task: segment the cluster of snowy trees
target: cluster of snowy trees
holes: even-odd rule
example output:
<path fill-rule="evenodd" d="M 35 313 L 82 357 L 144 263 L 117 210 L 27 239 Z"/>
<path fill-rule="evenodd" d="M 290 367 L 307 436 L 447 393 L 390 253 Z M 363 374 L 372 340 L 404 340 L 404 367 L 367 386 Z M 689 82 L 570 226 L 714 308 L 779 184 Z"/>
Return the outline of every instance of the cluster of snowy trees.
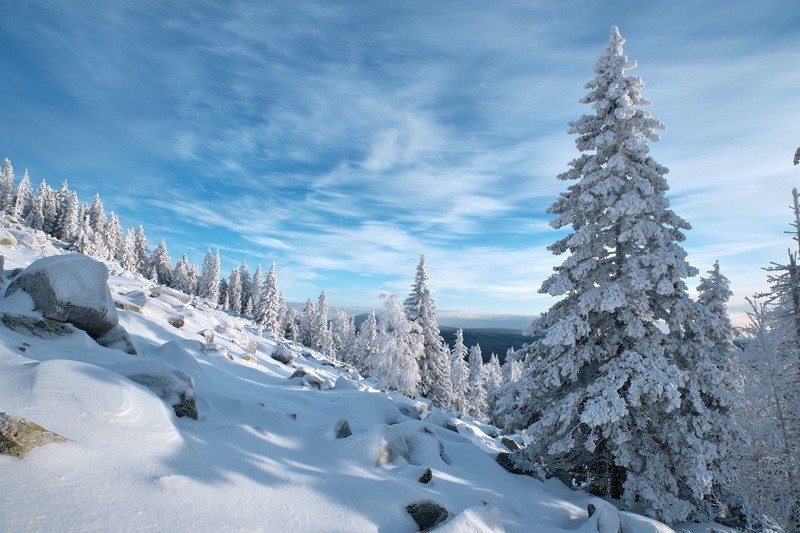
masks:
<path fill-rule="evenodd" d="M 206 298 L 215 305 L 250 318 L 258 325 L 277 334 L 283 334 L 288 315 L 285 301 L 278 288 L 276 271 L 274 262 L 265 277 L 259 264 L 252 276 L 245 260 L 241 267 L 233 269 L 227 281 L 220 278 L 220 255 L 207 250 L 201 269 L 189 261 L 185 253 L 174 265 L 169 255 L 166 242 L 162 240 L 151 252 L 142 226 L 124 231 L 118 218 L 113 211 L 106 215 L 100 195 L 95 195 L 91 204 L 79 203 L 77 193 L 69 189 L 67 180 L 57 192 L 43 180 L 34 193 L 27 170 L 16 185 L 12 163 L 6 157 L 0 170 L 0 209 L 26 225 L 59 239 L 73 250 L 102 260 L 117 261 L 124 269 L 188 294 Z"/>
<path fill-rule="evenodd" d="M 791 532 L 800 532 L 800 269 L 797 262 L 800 249 L 800 193 L 793 188 L 792 220 L 794 246 L 788 250 L 786 263 L 773 263 L 766 268 L 770 290 L 749 300 L 748 325 L 744 328 L 745 346 L 738 359 L 743 385 L 741 400 L 734 415 L 748 438 L 735 447 L 736 475 L 731 492 L 736 496 L 751 525 L 768 530 Z"/>
<path fill-rule="evenodd" d="M 509 371 L 504 372 L 495 353 L 485 364 L 478 344 L 469 349 L 464 345 L 462 329 L 458 331 L 456 341 L 452 349 L 443 340 L 437 320 L 435 303 L 429 288 L 426 262 L 424 254 L 419 263 L 414 284 L 408 297 L 402 302 L 397 295 L 383 295 L 384 310 L 379 317 L 372 311 L 358 329 L 353 318 L 342 309 L 336 311 L 331 322 L 327 320 L 328 306 L 324 291 L 316 304 L 309 299 L 302 314 L 297 314 L 294 337 L 306 345 L 358 369 L 365 375 L 374 377 L 387 388 L 412 396 L 422 396 L 430 399 L 433 404 L 446 409 L 453 409 L 480 419 L 489 419 L 489 394 L 505 382 L 504 376 L 514 374 Z"/>

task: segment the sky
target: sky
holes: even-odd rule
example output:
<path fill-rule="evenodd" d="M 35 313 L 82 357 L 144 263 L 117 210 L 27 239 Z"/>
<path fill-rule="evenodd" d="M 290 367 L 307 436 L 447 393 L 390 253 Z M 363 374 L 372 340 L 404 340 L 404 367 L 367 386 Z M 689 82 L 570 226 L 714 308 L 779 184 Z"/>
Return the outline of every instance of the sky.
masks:
<path fill-rule="evenodd" d="M 800 137 L 800 3 L 793 1 L 628 2 L 566 1 L 247 2 L 173 1 L 0 1 L 0 157 L 10 157 L 18 176 L 27 168 L 35 185 L 44 178 L 55 187 L 66 177 L 84 202 L 97 193 L 127 228 L 142 224 L 152 245 L 165 238 L 174 261 L 185 251 L 199 264 L 207 247 L 220 248 L 225 273 L 246 259 L 251 267 L 276 261 L 280 286 L 289 300 L 300 302 L 325 290 L 332 305 L 353 308 L 380 307 L 380 293 L 408 293 L 420 254 L 426 254 L 431 287 L 445 325 L 524 325 L 554 302 L 537 291 L 552 269 L 563 260 L 545 248 L 559 237 L 545 211 L 566 185 L 555 178 L 578 153 L 566 125 L 591 110 L 579 101 L 615 24 L 626 39 L 625 53 L 640 65 L 631 74 L 642 76 L 653 114 L 668 126 L 650 153 L 668 169 L 672 209 L 693 225 L 684 244 L 692 264 L 705 273 L 717 259 L 733 287 L 731 311 L 736 323 L 743 324 L 744 297 L 766 289 L 763 267 L 786 256 L 792 187 L 800 183 L 800 168 L 791 165 Z"/>

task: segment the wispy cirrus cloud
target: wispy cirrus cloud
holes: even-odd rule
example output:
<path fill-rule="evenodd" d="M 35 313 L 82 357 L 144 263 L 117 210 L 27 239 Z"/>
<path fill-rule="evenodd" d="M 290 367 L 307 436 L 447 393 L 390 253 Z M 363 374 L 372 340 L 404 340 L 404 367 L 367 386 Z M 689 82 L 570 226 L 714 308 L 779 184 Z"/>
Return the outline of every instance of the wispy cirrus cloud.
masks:
<path fill-rule="evenodd" d="M 536 290 L 559 260 L 544 248 L 557 237 L 544 210 L 567 184 L 554 179 L 576 155 L 566 124 L 590 110 L 578 103 L 611 24 L 619 24 L 654 104 L 653 111 L 670 128 L 651 149 L 659 162 L 669 167 L 674 210 L 694 224 L 686 242 L 691 261 L 703 271 L 718 257 L 732 282 L 739 308 L 745 295 L 764 286 L 759 266 L 782 256 L 789 194 L 797 172 L 787 163 L 796 145 L 796 98 L 800 11 L 791 1 L 770 0 L 764 9 L 729 2 L 601 5 L 587 0 L 490 4 L 474 2 L 336 3 L 190 2 L 144 0 L 136 3 L 33 2 L 4 6 L 0 42 L 15 53 L 4 58 L 3 101 L 15 103 L 4 111 L 0 140 L 11 158 L 52 182 L 69 176 L 84 200 L 97 191 L 127 225 L 145 224 L 152 241 L 168 238 L 173 255 L 186 248 L 197 261 L 207 245 L 222 247 L 227 269 L 242 261 L 277 261 L 287 295 L 298 300 L 327 288 L 335 304 L 368 305 L 380 291 L 407 291 L 420 252 L 426 254 L 440 307 L 459 312 L 536 314 L 551 303 Z"/>

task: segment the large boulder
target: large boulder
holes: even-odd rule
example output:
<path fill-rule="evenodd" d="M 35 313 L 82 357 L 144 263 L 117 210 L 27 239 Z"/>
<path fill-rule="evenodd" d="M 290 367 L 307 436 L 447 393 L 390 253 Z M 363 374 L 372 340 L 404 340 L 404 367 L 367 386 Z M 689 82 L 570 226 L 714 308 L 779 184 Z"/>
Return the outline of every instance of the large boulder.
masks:
<path fill-rule="evenodd" d="M 69 254 L 39 259 L 23 270 L 9 286 L 5 295 L 7 297 L 21 290 L 32 296 L 36 309 L 40 310 L 45 318 L 61 322 L 69 323 L 86 332 L 95 339 L 102 337 L 118 325 L 118 314 L 108 287 L 108 270 L 105 265 L 84 255 L 78 254 Z"/>
<path fill-rule="evenodd" d="M 418 525 L 420 532 L 425 532 L 430 530 L 447 520 L 450 514 L 446 508 L 431 500 L 424 500 L 419 502 L 413 503 L 406 506 L 407 511 Z"/>

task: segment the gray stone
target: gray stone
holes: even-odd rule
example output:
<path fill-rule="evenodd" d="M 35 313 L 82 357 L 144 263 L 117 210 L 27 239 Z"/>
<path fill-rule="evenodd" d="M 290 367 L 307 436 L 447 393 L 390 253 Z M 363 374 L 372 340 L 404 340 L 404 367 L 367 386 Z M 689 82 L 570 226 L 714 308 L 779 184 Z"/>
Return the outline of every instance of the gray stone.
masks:
<path fill-rule="evenodd" d="M 162 286 L 158 286 L 153 288 L 149 290 L 151 297 L 157 297 L 162 295 L 171 297 L 175 299 L 184 304 L 187 304 L 191 302 L 192 297 L 182 292 L 172 288 Z"/>
<path fill-rule="evenodd" d="M 134 312 L 141 314 L 143 309 L 137 305 L 132 303 L 119 300 L 115 300 L 114 303 L 116 308 L 122 310 Z"/>
<path fill-rule="evenodd" d="M 199 332 L 199 334 L 205 338 L 206 343 L 214 343 L 214 331 L 210 329 L 205 329 Z"/>
<path fill-rule="evenodd" d="M 132 355 L 136 355 L 137 352 L 128 333 L 121 325 L 117 325 L 111 330 L 102 336 L 97 338 L 96 341 L 100 345 L 108 348 L 117 349 Z"/>
<path fill-rule="evenodd" d="M 337 421 L 335 431 L 335 438 L 338 439 L 346 438 L 352 435 L 352 431 L 350 427 L 349 423 L 347 419 L 342 419 Z"/>
<path fill-rule="evenodd" d="M 8 327 L 14 331 L 24 335 L 33 336 L 44 339 L 51 339 L 72 334 L 76 331 L 71 325 L 49 319 L 27 316 L 4 314 L 1 321 Z"/>
<path fill-rule="evenodd" d="M 0 454 L 22 457 L 31 450 L 42 445 L 55 442 L 67 442 L 67 439 L 36 424 L 23 418 L 17 417 L 8 413 L 0 412 Z"/>
<path fill-rule="evenodd" d="M 424 500 L 405 506 L 407 511 L 418 525 L 420 532 L 426 532 L 447 520 L 450 514 L 444 507 L 431 500 Z"/>
<path fill-rule="evenodd" d="M 302 369 L 297 369 L 290 377 L 290 379 L 295 378 L 300 378 L 312 386 L 320 390 L 321 390 L 323 383 L 322 379 L 310 370 Z"/>
<path fill-rule="evenodd" d="M 510 473 L 522 475 L 527 475 L 531 473 L 518 467 L 514 459 L 513 454 L 509 453 L 500 453 L 495 457 L 495 461 L 502 467 Z"/>
<path fill-rule="evenodd" d="M 397 406 L 400 412 L 407 417 L 414 420 L 420 420 L 420 414 L 418 410 L 415 406 L 408 404 L 401 404 Z"/>
<path fill-rule="evenodd" d="M 299 355 L 284 345 L 279 345 L 273 352 L 271 355 L 271 358 L 280 362 L 286 365 L 290 365 Z"/>
<path fill-rule="evenodd" d="M 521 449 L 518 443 L 514 440 L 505 436 L 501 437 L 501 443 L 508 449 L 513 452 L 513 451 L 517 451 Z"/>
<path fill-rule="evenodd" d="M 406 462 L 410 462 L 410 454 L 407 442 L 401 432 L 394 428 L 390 427 L 386 427 L 381 442 L 377 460 L 377 465 L 394 464 L 402 457 Z"/>
<path fill-rule="evenodd" d="M 170 404 L 178 417 L 188 417 L 196 420 L 198 416 L 194 386 L 194 380 L 182 371 L 175 369 L 167 371 L 157 371 L 150 373 L 137 373 L 121 371 L 128 379 L 146 387 Z"/>
<path fill-rule="evenodd" d="M 172 326 L 178 329 L 182 328 L 185 324 L 185 319 L 183 315 L 175 314 L 177 315 L 167 317 L 167 322 Z"/>
<path fill-rule="evenodd" d="M 87 332 L 93 338 L 98 338 L 110 331 L 118 324 L 118 315 L 108 287 L 108 270 L 105 265 L 81 254 L 69 254 L 60 256 L 52 256 L 37 260 L 20 273 L 7 289 L 6 297 L 22 289 L 32 297 L 36 309 L 40 310 L 45 318 L 68 323 Z"/>
<path fill-rule="evenodd" d="M 432 470 L 429 468 L 427 468 L 419 479 L 418 481 L 421 483 L 426 484 L 430 483 L 432 480 Z"/>

